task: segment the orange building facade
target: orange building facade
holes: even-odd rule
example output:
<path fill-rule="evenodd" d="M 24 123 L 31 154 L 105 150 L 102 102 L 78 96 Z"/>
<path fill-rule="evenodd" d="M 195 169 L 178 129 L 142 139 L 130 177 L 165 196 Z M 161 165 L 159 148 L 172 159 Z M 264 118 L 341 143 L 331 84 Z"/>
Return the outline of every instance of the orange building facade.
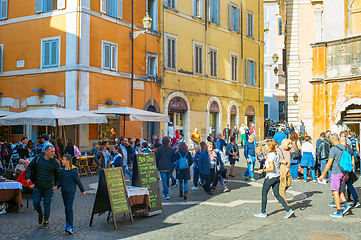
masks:
<path fill-rule="evenodd" d="M 48 106 L 57 106 L 70 109 L 86 111 L 109 107 L 114 104 L 159 112 L 160 89 L 158 55 L 160 50 L 158 28 L 158 2 L 154 0 L 134 0 L 134 6 L 130 0 L 50 0 L 12 0 L 2 4 L 0 26 L 0 110 L 20 112 Z M 74 138 L 79 146 L 84 150 L 90 148 L 93 141 L 110 140 L 123 135 L 123 120 L 115 116 L 109 116 L 107 125 L 83 125 L 66 127 L 66 136 Z M 50 127 L 20 127 L 1 127 L 0 135 L 5 139 L 17 141 L 23 136 L 36 141 L 40 134 L 46 133 L 51 134 L 57 130 Z M 148 137 L 154 134 L 159 136 L 159 127 L 138 122 L 126 122 L 126 137 L 137 138 Z M 147 33 L 139 35 L 134 41 L 131 35 L 133 26 L 135 31 L 143 30 L 142 19 L 148 13 L 153 19 L 153 26 Z M 132 52 L 132 43 L 134 43 L 134 52 Z M 135 64 L 132 69 L 132 58 Z"/>
<path fill-rule="evenodd" d="M 359 135 L 361 123 L 361 32 L 359 26 L 359 21 L 361 14 L 358 10 L 361 6 L 361 1 L 346 1 L 326 2 L 324 13 L 325 19 L 323 23 L 325 40 L 311 45 L 313 49 L 313 77 L 311 81 L 313 88 L 313 123 L 314 129 L 313 138 L 317 139 L 320 133 L 330 129 L 333 133 L 338 133 L 342 130 L 347 129 Z M 335 18 L 340 26 L 338 26 L 334 23 Z"/>

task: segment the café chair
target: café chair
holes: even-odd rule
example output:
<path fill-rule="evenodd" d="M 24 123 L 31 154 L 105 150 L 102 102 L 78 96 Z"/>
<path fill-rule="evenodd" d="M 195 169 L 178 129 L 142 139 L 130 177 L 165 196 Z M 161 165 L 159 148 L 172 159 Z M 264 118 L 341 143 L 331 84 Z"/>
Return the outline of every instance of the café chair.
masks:
<path fill-rule="evenodd" d="M 82 157 L 81 156 L 78 160 L 77 164 L 78 170 L 78 172 L 80 176 L 84 175 L 88 175 L 90 171 L 88 163 L 88 160 L 86 158 Z"/>
<path fill-rule="evenodd" d="M 28 186 L 23 186 L 22 198 L 26 198 L 27 200 L 27 208 L 29 208 L 29 198 L 32 199 L 33 199 L 33 195 L 32 190 L 30 190 Z"/>

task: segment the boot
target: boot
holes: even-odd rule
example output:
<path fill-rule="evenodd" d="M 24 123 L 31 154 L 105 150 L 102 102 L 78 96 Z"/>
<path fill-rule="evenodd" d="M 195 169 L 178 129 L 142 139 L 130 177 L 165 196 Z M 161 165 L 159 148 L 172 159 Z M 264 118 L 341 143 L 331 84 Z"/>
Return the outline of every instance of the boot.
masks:
<path fill-rule="evenodd" d="M 183 197 L 183 191 L 180 191 L 179 197 Z"/>
<path fill-rule="evenodd" d="M 184 194 L 184 199 L 187 200 L 187 195 L 188 191 L 185 191 Z"/>

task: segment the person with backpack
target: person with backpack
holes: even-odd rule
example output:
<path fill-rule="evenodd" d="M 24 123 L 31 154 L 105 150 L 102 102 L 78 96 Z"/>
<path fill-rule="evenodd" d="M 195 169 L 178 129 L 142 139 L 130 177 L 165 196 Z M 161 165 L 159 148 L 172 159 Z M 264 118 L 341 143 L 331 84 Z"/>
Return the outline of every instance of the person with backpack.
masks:
<path fill-rule="evenodd" d="M 71 138 L 68 138 L 67 141 L 67 145 L 64 151 L 64 154 L 68 154 L 72 156 L 73 160 L 73 165 L 77 166 L 77 157 L 81 157 L 79 156 L 81 155 L 79 150 L 74 144 Z"/>
<path fill-rule="evenodd" d="M 310 168 L 313 182 L 317 182 L 315 174 L 315 154 L 314 150 L 313 145 L 311 142 L 311 138 L 310 136 L 306 136 L 305 138 L 305 142 L 302 145 L 302 156 L 301 160 L 300 165 L 303 169 L 304 182 L 307 183 L 308 177 L 307 179 L 308 168 Z"/>
<path fill-rule="evenodd" d="M 321 168 L 321 175 L 324 170 L 328 160 L 329 156 L 330 149 L 331 147 L 330 143 L 326 140 L 326 135 L 323 131 L 320 135 L 320 141 L 317 147 L 316 154 L 318 162 L 319 161 Z M 331 174 L 331 170 L 329 170 L 328 173 L 328 178 L 330 182 Z"/>
<path fill-rule="evenodd" d="M 331 167 L 331 187 L 330 189 L 332 192 L 337 211 L 329 216 L 334 217 L 342 218 L 352 207 L 349 205 L 345 196 L 341 189 L 342 184 L 346 181 L 346 172 L 342 167 L 346 162 L 346 164 L 351 162 L 351 169 L 345 169 L 351 172 L 352 168 L 352 162 L 351 155 L 346 151 L 346 147 L 340 143 L 340 137 L 336 134 L 331 134 L 331 141 L 334 146 L 331 148 L 328 161 L 323 172 L 319 178 L 319 181 L 323 181 L 323 179 Z M 340 198 L 344 203 L 344 208 L 342 211 L 341 207 Z"/>
<path fill-rule="evenodd" d="M 179 149 L 176 153 L 175 156 L 175 160 L 174 164 L 176 168 L 176 177 L 179 181 L 179 197 L 184 197 L 185 201 L 187 199 L 188 189 L 188 180 L 190 180 L 190 167 L 192 164 L 192 157 L 188 149 L 187 145 L 183 142 L 182 142 L 180 143 L 179 144 Z"/>
<path fill-rule="evenodd" d="M 353 198 L 354 206 L 353 204 L 352 208 L 356 208 L 360 206 L 360 204 L 357 193 L 353 185 L 353 184 L 357 179 L 357 177 L 354 172 L 354 168 L 352 168 L 352 171 L 348 172 L 348 178 L 345 182 L 348 190 L 351 194 Z M 346 137 L 341 137 L 340 139 L 340 143 L 346 147 L 347 152 L 351 155 L 352 163 L 353 167 L 355 164 L 355 160 L 354 153 L 352 149 L 352 148 L 347 145 Z"/>

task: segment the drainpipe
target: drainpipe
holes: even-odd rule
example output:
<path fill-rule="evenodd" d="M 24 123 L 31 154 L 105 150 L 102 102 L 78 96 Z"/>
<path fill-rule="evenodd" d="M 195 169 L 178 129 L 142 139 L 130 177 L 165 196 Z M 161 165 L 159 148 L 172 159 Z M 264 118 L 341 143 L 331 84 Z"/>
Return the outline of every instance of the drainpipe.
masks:
<path fill-rule="evenodd" d="M 133 36 L 134 30 L 134 0 L 132 0 L 131 3 L 131 36 L 130 34 L 131 42 L 131 108 L 133 105 L 133 93 L 134 75 L 134 40 Z"/>
<path fill-rule="evenodd" d="M 205 73 L 205 77 L 208 78 L 208 53 L 207 36 L 208 14 L 208 7 L 209 3 L 208 5 L 209 0 L 205 0 L 205 51 L 206 53 L 205 58 L 206 56 L 205 61 L 205 67 L 206 71 Z"/>
<path fill-rule="evenodd" d="M 241 80 L 243 76 L 245 76 L 244 74 L 246 70 L 244 67 L 245 65 L 243 63 L 243 4 L 242 0 L 241 1 L 241 11 L 240 9 L 241 14 L 240 18 L 241 24 L 240 23 L 241 27 L 241 61 L 242 65 L 241 63 L 241 68 L 245 69 L 244 70 L 242 73 L 242 75 Z M 241 100 L 241 104 L 244 100 L 244 80 L 241 85 L 241 89 L 242 89 L 241 91 L 242 95 Z"/>

